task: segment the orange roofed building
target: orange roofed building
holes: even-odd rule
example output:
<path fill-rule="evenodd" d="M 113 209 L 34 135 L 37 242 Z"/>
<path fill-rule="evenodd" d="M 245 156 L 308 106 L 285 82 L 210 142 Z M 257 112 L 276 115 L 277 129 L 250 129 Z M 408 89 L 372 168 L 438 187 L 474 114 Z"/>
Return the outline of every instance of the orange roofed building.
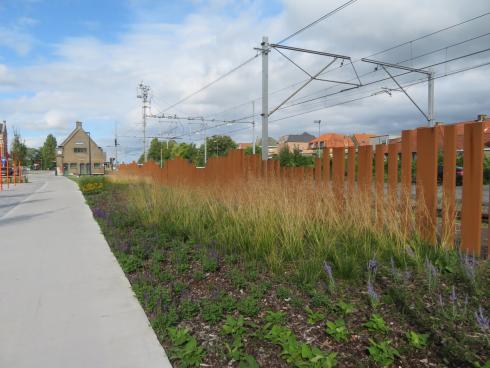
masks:
<path fill-rule="evenodd" d="M 369 140 L 377 135 L 364 133 L 360 134 L 354 134 L 350 136 L 334 133 L 328 133 L 313 139 L 309 142 L 309 148 L 313 150 L 320 148 L 320 149 L 327 148 L 337 148 L 341 147 L 345 148 L 352 147 L 367 145 L 371 144 Z"/>
<path fill-rule="evenodd" d="M 464 147 L 464 125 L 468 123 L 472 123 L 479 122 L 483 125 L 483 138 L 484 146 L 486 149 L 490 148 L 490 119 L 485 115 L 479 115 L 477 120 L 464 121 L 451 124 L 456 126 L 456 151 L 463 151 Z M 444 145 L 444 128 L 445 124 L 441 123 L 436 124 L 437 133 L 437 137 L 439 149 L 443 149 Z M 412 153 L 417 153 L 417 141 L 416 130 L 414 130 L 410 136 L 410 144 Z M 397 143 L 398 152 L 401 153 L 401 136 L 396 138 L 390 139 L 389 143 Z"/>

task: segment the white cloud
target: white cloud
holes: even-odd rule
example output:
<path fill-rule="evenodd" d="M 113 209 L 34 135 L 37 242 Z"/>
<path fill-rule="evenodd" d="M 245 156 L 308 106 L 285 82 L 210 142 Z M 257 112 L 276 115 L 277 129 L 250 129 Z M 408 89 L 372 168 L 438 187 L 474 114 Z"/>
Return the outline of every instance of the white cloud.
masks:
<path fill-rule="evenodd" d="M 0 65 L 0 81 L 10 81 L 10 91 L 33 91 L 29 95 L 4 98 L 0 103 L 5 118 L 21 130 L 26 129 L 33 133 L 28 142 L 40 141 L 36 138 L 53 131 L 61 138 L 72 129 L 74 119 L 101 123 L 99 145 L 110 141 L 113 122 L 119 120 L 121 136 L 141 136 L 141 105 L 136 96 L 136 86 L 141 80 L 151 85 L 153 92 L 153 112 L 158 111 L 194 91 L 252 55 L 263 34 L 269 35 L 271 41 L 278 41 L 342 1 L 328 4 L 320 0 L 301 1 L 285 0 L 282 13 L 268 17 L 260 16 L 261 2 L 242 2 L 233 16 L 220 10 L 222 1 L 199 7 L 199 11 L 188 15 L 181 24 L 137 21 L 115 42 L 106 42 L 93 37 L 68 38 L 54 46 L 56 60 L 38 63 L 31 66 Z M 397 43 L 409 40 L 483 12 L 487 6 L 485 0 L 473 1 L 471 9 L 458 1 L 403 1 L 374 0 L 359 2 L 291 40 L 291 45 L 357 56 L 365 56 Z M 424 124 L 420 114 L 402 94 L 395 94 L 392 98 L 384 95 L 311 113 L 303 116 L 271 124 L 271 134 L 276 135 L 313 130 L 313 118 L 325 121 L 321 128 L 349 133 L 361 131 L 394 133 L 402 129 Z M 219 118 L 236 118 L 251 114 L 251 103 L 222 114 L 218 112 L 260 96 L 260 57 L 238 72 L 168 112 L 186 115 L 204 115 Z M 436 81 L 436 111 L 438 118 L 448 121 L 469 118 L 488 109 L 488 68 Z M 483 19 L 379 56 L 382 60 L 397 61 L 488 31 L 488 20 Z M 303 74 L 274 51 L 270 58 L 270 92 L 304 79 Z M 336 104 L 375 91 L 372 86 L 347 93 L 279 112 L 271 120 L 294 113 Z M 487 46 L 489 37 L 483 38 L 448 50 L 448 58 Z M 325 61 L 322 57 L 288 54 L 311 71 L 318 70 Z M 297 96 L 317 96 L 334 91 L 329 84 L 315 82 Z M 18 47 L 18 52 L 28 52 L 30 46 L 26 34 L 23 42 L 9 35 L 9 47 Z M 414 60 L 414 67 L 445 59 L 445 52 Z M 408 90 L 425 107 L 426 86 L 420 85 Z M 327 76 L 344 80 L 355 78 L 352 70 L 346 67 Z M 294 90 L 290 88 L 270 96 L 271 108 Z M 134 150 L 139 140 L 125 138 L 119 141 L 127 146 L 127 151 Z M 373 66 L 357 64 L 360 75 L 372 71 Z M 250 132 L 246 130 L 233 136 L 239 140 L 249 139 Z M 453 68 L 480 62 L 473 58 L 449 67 Z M 151 122 L 149 135 L 156 134 L 161 130 L 156 122 Z M 383 75 L 379 72 L 362 78 L 365 83 Z M 401 80 L 407 82 L 419 77 L 410 76 Z M 486 60 L 490 59 L 489 53 L 480 56 Z M 260 112 L 260 103 L 256 103 L 256 112 Z M 395 87 L 388 80 L 384 86 Z"/>

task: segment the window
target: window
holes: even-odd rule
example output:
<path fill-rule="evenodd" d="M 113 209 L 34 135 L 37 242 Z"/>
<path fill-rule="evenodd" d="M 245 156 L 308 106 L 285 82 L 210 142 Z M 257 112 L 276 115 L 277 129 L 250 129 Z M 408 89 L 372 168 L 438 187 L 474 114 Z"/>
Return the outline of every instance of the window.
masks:
<path fill-rule="evenodd" d="M 69 166 L 70 164 L 70 168 L 74 169 L 75 167 L 76 169 L 77 165 L 76 163 L 70 163 Z"/>
<path fill-rule="evenodd" d="M 74 153 L 85 153 L 87 152 L 87 148 L 81 148 L 77 147 L 75 148 L 74 149 Z"/>
<path fill-rule="evenodd" d="M 101 164 L 99 163 L 94 163 L 94 168 L 98 169 L 99 168 L 101 167 Z"/>

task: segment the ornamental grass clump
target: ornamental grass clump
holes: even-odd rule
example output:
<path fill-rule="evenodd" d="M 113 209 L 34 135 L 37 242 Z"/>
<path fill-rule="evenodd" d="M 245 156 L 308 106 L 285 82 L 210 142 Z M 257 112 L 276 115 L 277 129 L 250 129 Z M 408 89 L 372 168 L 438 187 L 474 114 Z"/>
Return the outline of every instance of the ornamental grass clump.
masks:
<path fill-rule="evenodd" d="M 390 221 L 385 222 L 381 228 L 377 219 L 379 208 L 374 210 L 364 192 L 352 193 L 342 201 L 329 186 L 319 187 L 310 182 L 293 181 L 289 182 L 274 179 L 268 180 L 266 186 L 259 180 L 202 186 L 164 186 L 145 180 L 134 186 L 134 179 L 128 182 L 123 178 L 118 177 L 110 179 L 129 184 L 124 187 L 128 198 L 129 208 L 145 226 L 155 226 L 171 236 L 177 235 L 207 246 L 214 246 L 225 255 L 239 255 L 241 259 L 258 261 L 274 272 L 290 271 L 299 283 L 317 282 L 323 276 L 331 293 L 338 284 L 334 278 L 345 279 L 361 279 L 364 275 L 363 265 L 368 265 L 369 276 L 374 280 L 380 262 L 389 262 L 391 256 L 405 264 L 408 249 L 415 248 L 417 255 L 415 259 L 408 258 L 413 263 L 420 259 L 419 254 L 432 254 L 438 251 L 425 246 L 415 231 L 406 232 L 406 226 L 416 230 L 415 216 L 396 210 L 393 203 L 387 201 L 383 210 L 390 215 Z"/>

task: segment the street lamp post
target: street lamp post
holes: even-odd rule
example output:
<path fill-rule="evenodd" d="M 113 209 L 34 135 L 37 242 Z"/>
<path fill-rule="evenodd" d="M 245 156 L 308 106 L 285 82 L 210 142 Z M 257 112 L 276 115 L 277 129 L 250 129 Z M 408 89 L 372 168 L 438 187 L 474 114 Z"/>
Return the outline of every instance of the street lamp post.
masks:
<path fill-rule="evenodd" d="M 318 124 L 318 134 L 317 151 L 317 156 L 320 157 L 320 143 L 321 127 L 320 129 L 321 124 L 321 120 L 315 120 L 314 123 L 317 124 Z"/>

